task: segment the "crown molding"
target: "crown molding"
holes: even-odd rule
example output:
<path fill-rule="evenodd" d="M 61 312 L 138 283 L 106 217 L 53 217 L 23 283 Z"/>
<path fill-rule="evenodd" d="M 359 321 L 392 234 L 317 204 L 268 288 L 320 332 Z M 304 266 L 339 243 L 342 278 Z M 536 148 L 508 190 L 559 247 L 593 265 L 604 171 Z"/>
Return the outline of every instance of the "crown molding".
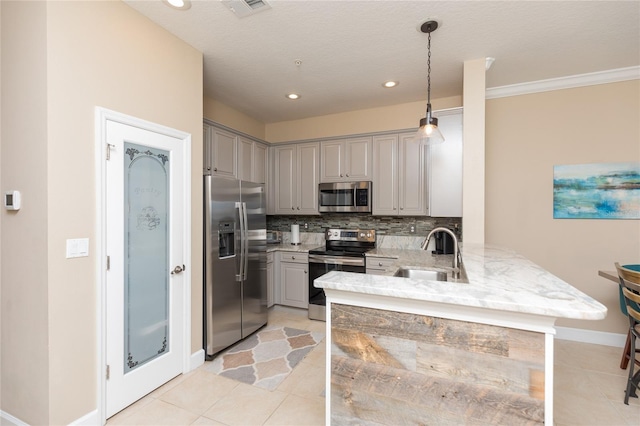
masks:
<path fill-rule="evenodd" d="M 630 67 L 564 77 L 496 87 L 486 89 L 485 94 L 485 99 L 491 99 L 514 96 L 564 89 L 603 84 L 640 79 L 640 66 Z"/>

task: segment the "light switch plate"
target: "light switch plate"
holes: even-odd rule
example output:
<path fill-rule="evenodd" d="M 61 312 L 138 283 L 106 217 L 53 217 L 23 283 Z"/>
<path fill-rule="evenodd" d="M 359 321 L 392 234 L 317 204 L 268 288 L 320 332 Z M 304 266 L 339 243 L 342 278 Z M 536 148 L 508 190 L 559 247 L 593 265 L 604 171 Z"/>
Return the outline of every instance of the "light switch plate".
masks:
<path fill-rule="evenodd" d="M 82 238 L 78 239 L 66 239 L 66 258 L 88 257 L 89 245 L 89 238 Z"/>

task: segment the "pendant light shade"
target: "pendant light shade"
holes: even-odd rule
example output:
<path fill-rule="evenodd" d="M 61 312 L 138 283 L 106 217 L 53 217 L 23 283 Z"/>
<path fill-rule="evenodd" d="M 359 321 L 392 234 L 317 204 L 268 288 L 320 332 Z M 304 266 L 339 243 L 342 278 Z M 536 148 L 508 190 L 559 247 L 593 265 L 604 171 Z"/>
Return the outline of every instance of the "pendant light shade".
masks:
<path fill-rule="evenodd" d="M 426 117 L 420 120 L 419 127 L 415 137 L 420 143 L 428 145 L 442 143 L 445 139 L 438 127 L 438 122 L 437 118 L 433 117 L 431 108 L 430 99 L 431 86 L 430 84 L 431 62 L 431 33 L 437 29 L 438 25 L 437 21 L 426 21 L 420 28 L 421 31 L 428 34 L 428 65 L 427 88 L 427 95 L 428 93 L 427 104 Z"/>

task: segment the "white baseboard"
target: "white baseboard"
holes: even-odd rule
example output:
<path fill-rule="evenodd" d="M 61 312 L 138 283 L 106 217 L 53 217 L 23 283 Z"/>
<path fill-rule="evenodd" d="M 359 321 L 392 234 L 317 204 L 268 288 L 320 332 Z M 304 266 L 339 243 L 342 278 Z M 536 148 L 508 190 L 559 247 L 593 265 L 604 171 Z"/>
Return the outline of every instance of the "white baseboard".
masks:
<path fill-rule="evenodd" d="M 93 426 L 101 424 L 98 418 L 98 412 L 99 411 L 95 410 L 91 412 L 72 422 L 71 425 L 88 426 Z"/>
<path fill-rule="evenodd" d="M 594 344 L 618 347 L 623 348 L 626 341 L 626 334 L 622 334 L 581 329 L 562 327 L 556 327 L 556 339 L 566 340 Z"/>
<path fill-rule="evenodd" d="M 95 410 L 70 423 L 71 425 L 88 426 L 95 426 L 101 424 L 98 420 L 98 414 L 97 410 Z M 29 426 L 28 424 L 17 418 L 1 410 L 0 411 L 0 425 L 5 426 Z"/>
<path fill-rule="evenodd" d="M 28 426 L 28 424 L 13 416 L 1 410 L 0 411 L 0 424 L 3 426 Z"/>
<path fill-rule="evenodd" d="M 190 360 L 189 371 L 191 371 L 195 369 L 204 364 L 205 357 L 205 353 L 204 349 L 200 349 L 191 355 Z"/>

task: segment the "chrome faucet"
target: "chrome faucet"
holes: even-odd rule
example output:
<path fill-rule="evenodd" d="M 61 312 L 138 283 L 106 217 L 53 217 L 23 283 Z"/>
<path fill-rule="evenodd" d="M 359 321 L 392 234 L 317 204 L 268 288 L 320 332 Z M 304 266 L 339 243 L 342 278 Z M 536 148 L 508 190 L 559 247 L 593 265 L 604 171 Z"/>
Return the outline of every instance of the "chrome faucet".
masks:
<path fill-rule="evenodd" d="M 454 232 L 449 229 L 445 227 L 436 227 L 428 234 L 421 247 L 422 250 L 426 250 L 427 247 L 432 236 L 437 232 L 444 232 L 448 234 L 452 237 L 454 246 L 454 250 L 453 265 L 454 270 L 458 271 L 459 261 L 459 257 L 458 240 Z"/>

